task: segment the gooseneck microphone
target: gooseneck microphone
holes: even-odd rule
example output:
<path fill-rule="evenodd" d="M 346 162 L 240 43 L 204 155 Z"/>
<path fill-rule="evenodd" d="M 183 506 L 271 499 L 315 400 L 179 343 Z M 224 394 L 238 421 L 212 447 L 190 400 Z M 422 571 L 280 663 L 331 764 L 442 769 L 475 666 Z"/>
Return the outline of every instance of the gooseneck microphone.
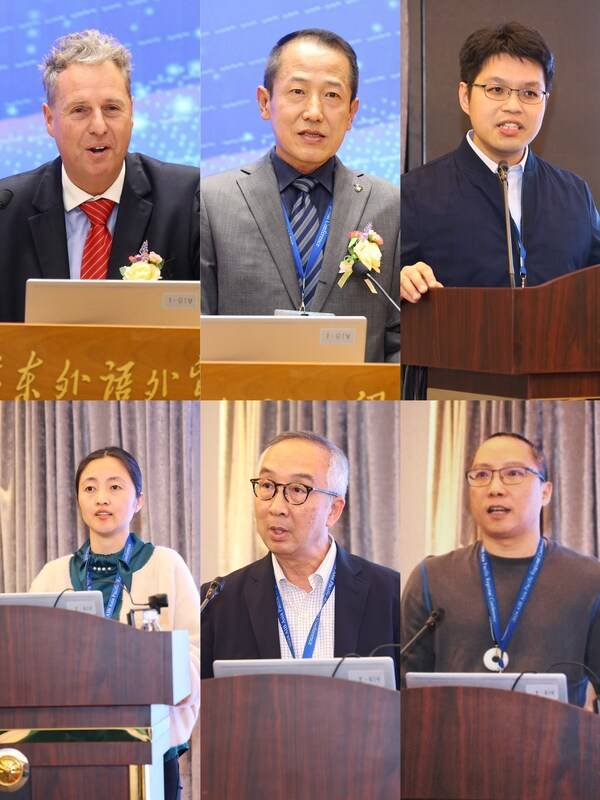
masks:
<path fill-rule="evenodd" d="M 6 189 L 0 191 L 0 210 L 6 208 L 9 204 L 13 197 L 13 191 Z"/>
<path fill-rule="evenodd" d="M 507 245 L 508 257 L 509 279 L 511 288 L 516 288 L 513 258 L 512 236 L 511 227 L 511 222 L 508 197 L 508 173 L 509 167 L 507 161 L 499 161 L 497 169 L 497 173 L 502 187 L 503 195 Z"/>
<path fill-rule="evenodd" d="M 394 301 L 381 284 L 373 275 L 373 271 L 368 269 L 362 262 L 356 261 L 351 271 L 362 278 L 367 278 L 372 281 L 394 307 L 400 313 L 400 306 Z"/>
<path fill-rule="evenodd" d="M 439 608 L 432 611 L 424 624 L 405 645 L 401 648 L 400 655 L 401 660 L 408 652 L 422 637 L 427 631 L 433 632 L 436 627 L 444 620 L 445 611 L 443 608 Z"/>
<path fill-rule="evenodd" d="M 211 601 L 217 597 L 221 592 L 223 590 L 225 581 L 222 577 L 216 577 L 210 584 L 204 599 L 201 604 L 200 609 L 201 616 Z"/>

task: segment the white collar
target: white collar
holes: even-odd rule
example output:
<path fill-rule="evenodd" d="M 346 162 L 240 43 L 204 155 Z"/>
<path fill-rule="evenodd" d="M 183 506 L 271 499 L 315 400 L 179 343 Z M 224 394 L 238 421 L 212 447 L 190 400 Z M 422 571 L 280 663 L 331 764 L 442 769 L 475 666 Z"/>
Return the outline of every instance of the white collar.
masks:
<path fill-rule="evenodd" d="M 105 198 L 113 201 L 119 204 L 123 188 L 125 175 L 125 160 L 118 176 L 109 188 L 99 195 L 93 196 L 81 189 L 72 182 L 67 173 L 63 163 L 61 172 L 62 178 L 63 202 L 65 211 L 68 212 L 79 206 L 85 201 Z"/>
<path fill-rule="evenodd" d="M 473 128 L 467 132 L 467 141 L 471 147 L 478 156 L 495 175 L 497 173 L 498 163 L 489 158 L 473 141 Z M 526 161 L 528 156 L 529 149 L 527 144 L 525 148 L 523 157 L 518 163 L 509 167 L 509 172 L 518 168 L 524 170 Z"/>
<path fill-rule="evenodd" d="M 314 589 L 314 577 L 318 575 L 322 578 L 323 586 L 326 585 L 334 565 L 336 558 L 337 550 L 335 540 L 329 535 L 330 542 L 330 546 L 323 560 L 317 570 L 308 577 L 310 584 Z M 275 554 L 271 553 L 273 568 L 276 582 L 279 586 L 283 580 L 290 583 L 285 576 Z"/>

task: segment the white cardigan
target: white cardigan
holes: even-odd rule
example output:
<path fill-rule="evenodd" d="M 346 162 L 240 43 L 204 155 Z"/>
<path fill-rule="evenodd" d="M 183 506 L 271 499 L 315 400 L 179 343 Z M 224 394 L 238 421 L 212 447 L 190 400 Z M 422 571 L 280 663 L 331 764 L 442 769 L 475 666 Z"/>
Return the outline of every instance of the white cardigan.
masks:
<path fill-rule="evenodd" d="M 162 630 L 185 630 L 189 631 L 190 652 L 191 694 L 175 707 L 170 707 L 170 747 L 186 742 L 190 737 L 199 713 L 200 697 L 200 671 L 199 656 L 200 634 L 199 593 L 192 576 L 182 557 L 175 550 L 157 545 L 147 563 L 132 574 L 131 594 L 135 602 L 143 604 L 150 595 L 164 593 L 168 595 L 169 607 L 161 609 L 159 621 Z M 71 555 L 48 562 L 42 569 L 31 585 L 30 592 L 58 592 L 71 585 L 69 566 Z M 124 590 L 119 618 L 122 623 L 127 623 L 126 615 L 131 608 L 131 598 Z"/>

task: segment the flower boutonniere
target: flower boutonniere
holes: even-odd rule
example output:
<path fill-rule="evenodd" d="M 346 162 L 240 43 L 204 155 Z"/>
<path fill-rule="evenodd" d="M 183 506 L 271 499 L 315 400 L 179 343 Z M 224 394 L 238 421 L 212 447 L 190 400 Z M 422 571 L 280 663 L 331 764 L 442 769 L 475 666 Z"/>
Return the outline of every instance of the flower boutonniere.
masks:
<path fill-rule="evenodd" d="M 162 279 L 161 270 L 164 264 L 163 258 L 157 253 L 148 250 L 148 241 L 145 240 L 138 254 L 133 256 L 129 256 L 130 266 L 121 266 L 120 271 L 123 280 L 132 281 L 156 281 Z"/>
<path fill-rule="evenodd" d="M 340 264 L 338 285 L 341 289 L 351 276 L 354 264 L 359 261 L 370 270 L 380 273 L 380 265 L 382 254 L 380 248 L 383 244 L 383 238 L 373 230 L 372 224 L 369 223 L 363 231 L 352 231 L 348 233 L 349 239 L 347 255 Z M 364 277 L 365 282 L 372 293 L 378 293 L 370 278 Z"/>

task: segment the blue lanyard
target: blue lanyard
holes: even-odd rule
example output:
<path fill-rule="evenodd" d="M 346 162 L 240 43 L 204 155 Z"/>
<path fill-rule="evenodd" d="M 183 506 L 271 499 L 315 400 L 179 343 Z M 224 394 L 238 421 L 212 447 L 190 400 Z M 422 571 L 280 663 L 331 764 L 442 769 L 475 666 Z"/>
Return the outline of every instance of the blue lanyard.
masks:
<path fill-rule="evenodd" d="M 330 201 L 314 241 L 305 267 L 302 265 L 302 261 L 299 250 L 286 209 L 282 201 L 282 206 L 287 229 L 298 278 L 301 288 L 301 308 L 304 308 L 304 293 L 306 277 L 310 273 L 326 243 L 332 211 L 332 201 Z"/>
<path fill-rule="evenodd" d="M 302 658 L 312 658 L 314 651 L 320 623 L 321 613 L 335 586 L 336 565 L 334 564 L 326 587 L 322 604 L 320 609 L 314 620 L 308 635 L 304 648 Z M 278 618 L 288 646 L 293 658 L 296 658 L 295 650 L 292 641 L 288 622 L 280 593 L 276 582 L 275 585 L 275 590 Z"/>
<path fill-rule="evenodd" d="M 104 612 L 105 618 L 112 618 L 119 597 L 122 589 L 122 578 L 118 571 L 113 586 L 109 600 Z M 131 557 L 135 542 L 133 536 L 129 534 L 122 559 L 128 565 Z M 84 554 L 84 558 L 86 565 L 86 586 L 87 590 L 92 590 L 92 578 L 91 571 L 88 565 L 88 561 L 90 553 L 89 545 Z"/>
<path fill-rule="evenodd" d="M 545 553 L 544 539 L 540 537 L 540 541 L 533 559 L 524 578 L 518 593 L 517 598 L 508 622 L 503 634 L 501 634 L 500 618 L 496 592 L 492 569 L 488 555 L 482 543 L 479 554 L 479 562 L 482 585 L 487 605 L 492 635 L 495 643 L 503 653 L 506 650 L 529 598 L 543 564 Z"/>

